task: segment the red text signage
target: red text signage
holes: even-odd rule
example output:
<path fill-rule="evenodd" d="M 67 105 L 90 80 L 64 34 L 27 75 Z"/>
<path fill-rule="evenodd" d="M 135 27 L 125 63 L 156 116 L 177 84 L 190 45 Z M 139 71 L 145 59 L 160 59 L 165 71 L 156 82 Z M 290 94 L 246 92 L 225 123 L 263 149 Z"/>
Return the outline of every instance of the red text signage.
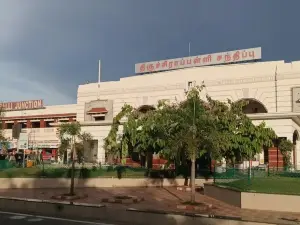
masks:
<path fill-rule="evenodd" d="M 12 111 L 23 110 L 34 109 L 38 109 L 43 108 L 43 100 L 29 100 L 29 101 L 11 102 L 0 103 L 0 108 L 1 108 L 6 111 Z"/>
<path fill-rule="evenodd" d="M 251 61 L 261 59 L 261 47 L 255 48 L 238 50 L 226 52 L 210 54 L 194 56 L 181 58 L 164 60 L 151 62 L 141 63 L 135 65 L 135 73 L 146 73 L 153 72 L 162 71 L 192 67 L 196 67 L 212 65 L 224 64 L 240 62 Z"/>

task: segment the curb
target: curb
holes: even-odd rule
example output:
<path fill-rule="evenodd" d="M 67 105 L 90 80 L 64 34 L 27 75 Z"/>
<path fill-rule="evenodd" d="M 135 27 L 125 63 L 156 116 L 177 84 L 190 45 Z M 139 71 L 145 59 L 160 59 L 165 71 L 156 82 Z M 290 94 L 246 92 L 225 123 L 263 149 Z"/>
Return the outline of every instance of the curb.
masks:
<path fill-rule="evenodd" d="M 139 198 L 141 197 L 131 196 L 127 196 L 130 198 L 123 198 L 125 199 L 115 197 L 111 198 L 103 198 L 100 200 L 104 203 L 112 203 L 127 204 L 138 203 L 144 201 L 144 198 L 143 197 Z"/>
<path fill-rule="evenodd" d="M 198 211 L 205 210 L 209 210 L 213 208 L 212 204 L 204 204 L 200 206 L 191 205 L 179 204 L 178 206 L 177 204 L 177 209 L 188 210 L 193 210 Z"/>
<path fill-rule="evenodd" d="M 178 191 L 192 192 L 191 191 L 191 187 L 185 186 L 180 186 L 175 189 Z M 197 192 L 203 191 L 205 189 L 202 187 L 196 187 L 195 190 Z"/>
<path fill-rule="evenodd" d="M 39 203 L 59 204 L 62 205 L 73 205 L 77 206 L 94 207 L 99 208 L 106 207 L 106 205 L 100 204 L 82 203 L 75 202 L 69 201 L 71 202 L 63 201 L 48 200 L 32 199 L 22 198 L 12 197 L 8 197 L 0 196 L 0 199 L 8 200 L 23 201 Z"/>
<path fill-rule="evenodd" d="M 147 210 L 131 208 L 124 209 L 106 207 L 106 205 L 98 204 L 81 203 L 60 201 L 33 199 L 0 196 L 0 210 L 4 210 L 8 212 L 23 213 L 40 216 L 48 216 L 60 218 L 74 218 L 88 221 L 95 220 L 113 224 L 124 223 L 152 225 L 152 224 L 179 225 L 183 225 L 187 224 L 196 225 L 202 224 L 213 225 L 225 224 L 240 225 L 276 225 L 273 223 L 269 223 L 246 221 L 240 217 L 222 216 L 210 214 L 190 213 L 175 211 L 151 210 Z"/>
<path fill-rule="evenodd" d="M 190 213 L 174 211 L 170 211 L 154 210 L 148 209 L 150 210 L 144 210 L 132 208 L 127 208 L 126 211 L 138 212 L 149 213 L 161 214 L 168 215 L 179 215 L 191 217 L 209 218 L 222 219 L 240 221 L 242 221 L 242 219 L 241 217 L 223 216 L 216 215 L 210 214 L 191 213 Z"/>

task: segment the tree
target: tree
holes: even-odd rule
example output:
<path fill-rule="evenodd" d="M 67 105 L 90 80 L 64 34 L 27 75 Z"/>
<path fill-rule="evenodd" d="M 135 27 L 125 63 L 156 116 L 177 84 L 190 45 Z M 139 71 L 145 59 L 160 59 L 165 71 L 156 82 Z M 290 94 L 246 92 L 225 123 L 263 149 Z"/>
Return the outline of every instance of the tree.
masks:
<path fill-rule="evenodd" d="M 165 101 L 159 101 L 156 110 L 140 114 L 131 107 L 127 106 L 116 116 L 110 132 L 106 140 L 107 149 L 114 152 L 114 149 L 122 149 L 122 155 L 124 156 L 133 152 L 150 155 L 154 153 L 158 153 L 168 160 L 175 160 L 177 163 L 186 167 L 191 162 L 191 175 L 190 184 L 192 188 L 191 197 L 191 201 L 195 202 L 195 161 L 208 152 L 214 159 L 219 160 L 224 159 L 234 165 L 236 161 L 247 159 L 251 160 L 254 155 L 261 152 L 263 146 L 270 146 L 274 137 L 276 137 L 275 133 L 272 129 L 266 128 L 265 123 L 255 126 L 252 122 L 243 112 L 243 108 L 248 102 L 233 102 L 229 100 L 226 102 L 217 101 L 207 96 L 207 102 L 201 99 L 200 94 L 205 85 L 203 84 L 192 88 L 187 93 L 186 100 L 171 104 Z M 117 136 L 118 127 L 121 119 L 125 114 L 128 120 L 124 122 L 122 135 Z"/>
<path fill-rule="evenodd" d="M 86 132 L 82 132 L 81 130 L 81 126 L 79 122 L 73 122 L 71 123 L 64 123 L 59 126 L 58 131 L 60 142 L 59 150 L 60 154 L 60 156 L 63 156 L 68 149 L 71 149 L 71 157 L 72 161 L 71 174 L 71 182 L 69 195 L 75 195 L 74 187 L 75 167 L 75 156 L 76 152 L 83 151 L 84 147 L 84 144 L 87 143 L 91 146 L 92 145 L 92 141 L 93 139 L 91 134 Z M 83 154 L 76 154 L 79 155 L 78 162 L 82 161 Z"/>
<path fill-rule="evenodd" d="M 121 124 L 121 120 L 127 117 L 132 113 L 133 109 L 133 107 L 127 104 L 125 104 L 122 108 L 120 112 L 113 118 L 113 122 L 110 130 L 108 135 L 104 140 L 104 148 L 106 152 L 109 157 L 108 161 L 112 163 L 113 159 L 114 159 L 120 155 L 121 147 L 121 138 L 118 133 L 119 131 L 119 127 Z"/>
<path fill-rule="evenodd" d="M 7 140 L 4 135 L 4 129 L 3 131 L 2 120 L 0 123 L 0 141 L 2 152 L 3 154 L 3 150 L 7 150 L 8 146 L 8 144 Z M 4 117 L 4 110 L 1 106 L 0 109 L 0 118 Z"/>
<path fill-rule="evenodd" d="M 263 122 L 256 126 L 243 112 L 243 107 L 249 103 L 245 101 L 235 102 L 228 100 L 227 103 L 214 100 L 209 97 L 207 97 L 209 105 L 208 109 L 214 118 L 215 130 L 218 135 L 215 135 L 214 145 L 218 146 L 214 152 L 215 159 L 225 158 L 227 162 L 231 163 L 234 167 L 235 162 L 240 162 L 245 159 L 252 160 L 252 157 L 262 151 L 263 146 L 269 147 L 272 146 L 272 141 L 276 136 L 275 132 L 271 129 L 266 127 L 265 123 Z"/>

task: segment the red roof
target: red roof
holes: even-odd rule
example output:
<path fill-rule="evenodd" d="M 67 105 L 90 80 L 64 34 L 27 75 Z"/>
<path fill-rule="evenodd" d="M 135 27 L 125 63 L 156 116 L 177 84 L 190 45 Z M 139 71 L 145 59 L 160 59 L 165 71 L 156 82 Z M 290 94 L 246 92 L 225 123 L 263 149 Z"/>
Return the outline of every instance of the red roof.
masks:
<path fill-rule="evenodd" d="M 93 108 L 86 113 L 88 113 L 92 114 L 107 113 L 108 112 L 106 108 Z"/>

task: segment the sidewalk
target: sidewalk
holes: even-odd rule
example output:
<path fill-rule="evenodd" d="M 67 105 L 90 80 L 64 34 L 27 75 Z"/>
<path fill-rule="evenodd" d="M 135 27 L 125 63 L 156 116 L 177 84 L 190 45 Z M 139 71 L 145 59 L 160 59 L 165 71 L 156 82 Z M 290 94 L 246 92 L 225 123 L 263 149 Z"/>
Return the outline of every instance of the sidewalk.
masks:
<path fill-rule="evenodd" d="M 300 224 L 300 214 L 294 213 L 285 213 L 268 211 L 248 210 L 238 208 L 208 197 L 198 193 L 196 195 L 196 201 L 208 204 L 212 204 L 212 209 L 201 211 L 190 211 L 177 209 L 177 205 L 190 200 L 190 192 L 179 191 L 171 187 L 169 188 L 105 188 L 97 189 L 91 188 L 79 189 L 75 189 L 77 193 L 88 194 L 87 198 L 73 201 L 80 203 L 103 204 L 110 208 L 115 208 L 124 209 L 133 208 L 139 210 L 166 211 L 169 212 L 196 213 L 232 217 L 240 217 L 244 220 L 248 221 L 281 224 Z M 5 189 L 0 189 L 0 196 L 1 196 L 36 199 L 51 200 L 51 196 L 68 193 L 68 189 L 13 189 L 9 190 Z M 146 200 L 139 203 L 126 204 L 108 203 L 102 203 L 102 198 L 108 198 L 115 195 L 131 195 L 144 198 Z"/>

